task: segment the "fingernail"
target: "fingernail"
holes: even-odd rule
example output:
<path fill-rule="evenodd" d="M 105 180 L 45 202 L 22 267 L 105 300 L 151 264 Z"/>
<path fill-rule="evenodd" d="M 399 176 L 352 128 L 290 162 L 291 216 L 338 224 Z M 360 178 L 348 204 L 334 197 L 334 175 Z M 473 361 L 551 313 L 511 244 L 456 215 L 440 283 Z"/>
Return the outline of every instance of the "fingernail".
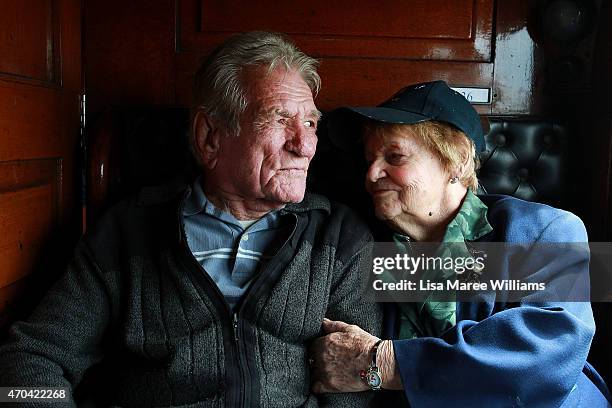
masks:
<path fill-rule="evenodd" d="M 331 320 L 327 318 L 324 318 L 323 321 L 326 322 L 331 322 Z"/>

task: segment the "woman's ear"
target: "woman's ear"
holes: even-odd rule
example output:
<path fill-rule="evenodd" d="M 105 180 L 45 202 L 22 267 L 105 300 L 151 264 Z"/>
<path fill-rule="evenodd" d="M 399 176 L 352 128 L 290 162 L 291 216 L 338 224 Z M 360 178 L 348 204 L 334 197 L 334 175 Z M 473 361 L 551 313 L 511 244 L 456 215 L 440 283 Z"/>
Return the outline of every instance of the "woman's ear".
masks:
<path fill-rule="evenodd" d="M 461 179 L 465 176 L 466 171 L 470 168 L 469 163 L 470 165 L 469 161 L 472 160 L 471 155 L 468 150 L 468 147 L 463 148 L 463 145 L 460 150 L 461 156 L 461 161 L 458 165 L 456 169 L 456 175 Z"/>
<path fill-rule="evenodd" d="M 203 110 L 198 110 L 194 117 L 192 130 L 195 143 L 194 146 L 200 162 L 206 169 L 211 170 L 216 166 L 219 150 L 219 141 L 220 133 L 213 123 L 208 114 Z"/>
<path fill-rule="evenodd" d="M 463 162 L 456 168 L 454 176 L 460 177 L 458 178 L 462 180 L 465 175 L 466 170 L 467 166 L 466 162 Z"/>

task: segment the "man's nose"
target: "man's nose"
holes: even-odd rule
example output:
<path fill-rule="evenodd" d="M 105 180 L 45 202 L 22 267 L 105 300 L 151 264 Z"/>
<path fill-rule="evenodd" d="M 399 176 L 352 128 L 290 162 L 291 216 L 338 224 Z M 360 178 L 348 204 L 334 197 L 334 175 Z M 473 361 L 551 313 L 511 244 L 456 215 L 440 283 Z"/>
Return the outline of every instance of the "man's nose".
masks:
<path fill-rule="evenodd" d="M 301 157 L 306 157 L 311 158 L 315 154 L 317 142 L 317 138 L 314 132 L 305 128 L 301 124 L 296 126 L 292 130 L 285 145 L 287 150 Z"/>
<path fill-rule="evenodd" d="M 374 160 L 369 166 L 366 175 L 367 180 L 372 183 L 376 183 L 380 178 L 382 178 L 386 177 L 386 173 L 383 167 L 379 162 L 378 160 Z"/>

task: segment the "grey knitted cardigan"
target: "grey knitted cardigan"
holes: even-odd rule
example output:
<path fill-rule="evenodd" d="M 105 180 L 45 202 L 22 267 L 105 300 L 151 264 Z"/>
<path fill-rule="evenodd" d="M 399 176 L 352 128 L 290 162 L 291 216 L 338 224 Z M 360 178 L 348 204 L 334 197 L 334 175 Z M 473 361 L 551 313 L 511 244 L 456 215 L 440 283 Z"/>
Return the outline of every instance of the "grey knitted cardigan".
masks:
<path fill-rule="evenodd" d="M 366 227 L 346 208 L 317 195 L 307 195 L 302 203 L 285 207 L 283 214 L 293 219 L 294 231 L 275 257 L 263 265 L 236 313 L 232 313 L 217 288 L 193 257 L 186 245 L 180 215 L 186 186 L 145 189 L 137 196 L 114 207 L 94 230 L 86 235 L 77 246 L 74 259 L 63 277 L 50 291 L 29 319 L 12 325 L 8 342 L 0 348 L 0 386 L 43 386 L 68 387 L 82 393 L 85 399 L 106 405 L 129 406 L 249 407 L 336 406 L 365 406 L 370 393 L 339 394 L 320 396 L 311 395 L 307 354 L 308 343 L 319 334 L 323 317 L 347 321 L 378 335 L 381 327 L 382 313 L 378 306 L 361 300 L 359 264 L 366 259 L 371 237 Z"/>

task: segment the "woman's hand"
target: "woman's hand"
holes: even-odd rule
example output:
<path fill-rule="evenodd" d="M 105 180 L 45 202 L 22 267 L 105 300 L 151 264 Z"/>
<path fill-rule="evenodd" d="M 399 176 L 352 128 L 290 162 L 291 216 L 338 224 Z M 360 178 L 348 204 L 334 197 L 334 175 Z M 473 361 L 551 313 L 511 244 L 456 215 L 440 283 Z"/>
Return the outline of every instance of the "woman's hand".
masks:
<path fill-rule="evenodd" d="M 312 390 L 316 393 L 343 392 L 367 391 L 369 388 L 359 376 L 359 371 L 367 369 L 370 365 L 372 348 L 379 339 L 366 332 L 357 326 L 338 321 L 324 319 L 322 327 L 327 336 L 316 339 L 311 346 L 311 362 Z"/>
<path fill-rule="evenodd" d="M 379 339 L 354 325 L 350 325 L 344 322 L 324 319 L 322 327 L 327 336 L 316 339 L 311 346 L 311 363 L 312 391 L 316 393 L 353 392 L 369 390 L 369 388 L 360 377 L 360 371 L 369 369 L 371 362 L 371 352 L 373 347 Z M 383 388 L 401 389 L 401 383 L 395 367 L 395 362 L 391 341 L 384 341 L 379 347 L 377 355 L 377 364 L 380 369 L 383 381 Z"/>

